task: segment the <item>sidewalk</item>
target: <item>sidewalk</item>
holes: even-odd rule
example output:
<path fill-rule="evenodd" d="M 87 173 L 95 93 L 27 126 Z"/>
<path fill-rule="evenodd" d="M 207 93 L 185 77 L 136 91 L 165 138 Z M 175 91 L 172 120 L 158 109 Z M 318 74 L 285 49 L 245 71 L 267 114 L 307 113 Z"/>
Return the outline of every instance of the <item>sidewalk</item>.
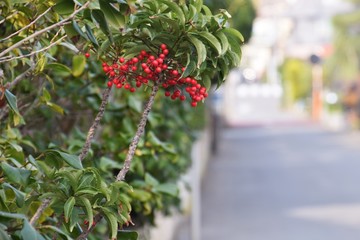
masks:
<path fill-rule="evenodd" d="M 280 125 L 248 128 L 229 128 L 223 130 L 218 155 L 213 157 L 208 165 L 206 176 L 203 182 L 201 202 L 202 220 L 201 232 L 202 240 L 217 240 L 221 239 L 232 240 L 337 240 L 341 239 L 352 240 L 357 240 L 360 233 L 360 161 L 360 134 L 335 133 L 327 131 L 313 124 Z M 179 229 L 177 236 L 174 240 L 190 240 L 190 221 L 185 221 Z"/>

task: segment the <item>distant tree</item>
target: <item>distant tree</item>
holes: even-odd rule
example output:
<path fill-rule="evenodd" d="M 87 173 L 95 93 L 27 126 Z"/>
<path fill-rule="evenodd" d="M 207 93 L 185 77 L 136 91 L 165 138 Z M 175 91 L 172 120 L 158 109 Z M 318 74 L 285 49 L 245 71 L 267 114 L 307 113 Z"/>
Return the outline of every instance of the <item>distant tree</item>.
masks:
<path fill-rule="evenodd" d="M 205 4 L 213 11 L 220 9 L 225 9 L 229 12 L 232 17 L 229 21 L 231 26 L 236 29 L 240 31 L 243 35 L 246 43 L 248 42 L 251 36 L 252 30 L 252 25 L 253 21 L 256 16 L 256 12 L 252 0 L 225 0 L 221 1 L 217 0 L 204 0 Z"/>

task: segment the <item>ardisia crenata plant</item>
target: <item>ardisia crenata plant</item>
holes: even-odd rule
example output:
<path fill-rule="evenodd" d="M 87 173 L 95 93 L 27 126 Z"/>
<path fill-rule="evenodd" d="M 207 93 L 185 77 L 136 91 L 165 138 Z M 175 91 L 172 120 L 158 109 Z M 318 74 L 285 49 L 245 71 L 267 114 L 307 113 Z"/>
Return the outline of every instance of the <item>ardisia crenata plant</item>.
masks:
<path fill-rule="evenodd" d="M 95 0 L 86 2 L 69 0 L 47 1 L 8 1 L 2 3 L 0 23 L 6 36 L 0 40 L 0 67 L 1 71 L 0 92 L 0 159 L 1 163 L 0 216 L 0 239 L 104 239 L 137 239 L 137 233 L 123 230 L 139 227 L 147 215 L 152 224 L 155 211 L 161 208 L 167 212 L 176 199 L 177 189 L 174 183 L 189 165 L 181 162 L 179 153 L 188 153 L 187 145 L 182 148 L 189 138 L 182 130 L 171 132 L 172 128 L 181 126 L 186 102 L 189 106 L 200 108 L 207 95 L 213 79 L 217 79 L 217 85 L 221 85 L 230 69 L 240 64 L 242 36 L 237 30 L 228 27 L 227 20 L 231 17 L 224 9 L 215 15 L 199 0 L 181 1 L 161 0 L 115 1 Z M 94 120 L 90 126 L 85 137 L 80 128 L 89 124 L 88 116 L 65 117 L 55 125 L 46 126 L 46 119 L 54 123 L 54 117 L 48 110 L 61 114 L 73 116 L 79 106 L 86 113 L 86 106 L 98 109 Z M 122 126 L 121 130 L 109 128 L 107 124 Z M 103 88 L 100 102 L 98 93 L 99 85 Z M 69 152 L 62 150 L 56 143 L 61 143 Z M 127 104 L 118 105 L 118 97 Z M 36 12 L 36 17 L 28 19 L 32 12 Z M 28 93 L 27 97 L 21 98 L 20 93 Z M 65 81 L 71 77 L 79 81 Z M 151 129 L 159 131 L 157 137 Z M 129 112 L 121 114 L 125 107 Z M 31 78 L 39 81 L 26 82 Z M 67 105 L 66 112 L 61 104 Z M 103 153 L 111 153 L 110 158 Z M 29 104 L 29 98 L 35 101 Z M 33 139 L 38 139 L 35 145 Z"/>

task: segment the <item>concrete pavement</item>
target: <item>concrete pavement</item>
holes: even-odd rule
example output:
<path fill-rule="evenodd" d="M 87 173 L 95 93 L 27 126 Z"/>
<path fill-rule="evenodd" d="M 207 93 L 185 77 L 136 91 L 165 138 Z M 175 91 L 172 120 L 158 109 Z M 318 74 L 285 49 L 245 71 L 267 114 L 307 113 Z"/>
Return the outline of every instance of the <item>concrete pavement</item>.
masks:
<path fill-rule="evenodd" d="M 318 126 L 310 124 L 268 125 L 264 127 L 244 128 L 227 128 L 222 133 L 218 155 L 211 159 L 203 182 L 201 207 L 202 213 L 202 240 L 337 240 L 341 239 L 352 240 L 359 239 L 360 231 L 360 136 L 356 134 L 330 132 Z M 185 222 L 180 228 L 176 240 L 190 240 L 189 223 Z"/>

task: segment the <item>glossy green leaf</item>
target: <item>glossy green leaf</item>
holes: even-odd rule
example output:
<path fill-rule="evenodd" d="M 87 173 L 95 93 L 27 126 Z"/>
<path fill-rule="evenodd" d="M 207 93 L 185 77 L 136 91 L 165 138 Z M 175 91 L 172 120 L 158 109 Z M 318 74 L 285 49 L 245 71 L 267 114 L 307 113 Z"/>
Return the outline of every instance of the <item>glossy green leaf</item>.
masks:
<path fill-rule="evenodd" d="M 179 24 L 182 26 L 185 25 L 185 16 L 182 10 L 179 6 L 179 5 L 171 1 L 167 0 L 157 0 L 157 1 L 162 3 L 168 6 L 176 15 L 179 20 Z"/>
<path fill-rule="evenodd" d="M 79 198 L 84 206 L 88 221 L 89 221 L 88 229 L 90 229 L 93 223 L 93 216 L 94 218 L 93 213 L 92 206 L 89 200 L 90 199 L 88 199 L 84 197 L 79 197 Z"/>
<path fill-rule="evenodd" d="M 72 196 L 65 202 L 64 207 L 64 214 L 65 222 L 68 223 L 69 221 L 69 219 L 72 213 L 75 203 L 76 202 L 74 197 Z"/>
<path fill-rule="evenodd" d="M 226 35 L 231 36 L 237 39 L 238 39 L 238 40 L 240 44 L 244 43 L 244 38 L 241 33 L 237 30 L 233 28 L 226 28 L 222 30 Z"/>
<path fill-rule="evenodd" d="M 94 46 L 98 47 L 99 46 L 97 41 L 92 30 L 88 24 L 85 24 L 86 34 L 91 42 L 92 42 Z"/>
<path fill-rule="evenodd" d="M 72 25 L 75 31 L 81 36 L 86 39 L 87 37 L 85 33 L 83 32 L 78 24 L 74 19 L 72 22 Z"/>
<path fill-rule="evenodd" d="M 55 11 L 56 12 L 61 15 L 71 14 L 74 10 L 75 3 L 71 0 L 61 0 L 63 1 L 58 1 L 57 4 L 54 5 L 53 8 Z"/>
<path fill-rule="evenodd" d="M 45 69 L 48 69 L 52 71 L 55 76 L 62 77 L 67 77 L 71 75 L 72 73 L 71 69 L 68 67 L 62 64 L 58 63 L 50 63 L 45 66 Z"/>
<path fill-rule="evenodd" d="M 110 2 L 105 0 L 99 0 L 100 6 L 100 8 L 103 12 L 106 19 L 115 29 L 119 29 L 120 28 L 124 25 L 125 19 L 123 15 L 116 9 L 112 6 Z"/>
<path fill-rule="evenodd" d="M 73 240 L 73 238 L 72 238 L 66 233 L 57 227 L 49 225 L 44 225 L 46 226 L 42 226 L 42 228 L 47 229 L 49 229 L 59 234 L 63 237 L 68 240 Z"/>
<path fill-rule="evenodd" d="M 220 41 L 221 43 L 222 48 L 222 52 L 221 54 L 227 53 L 225 52 L 227 51 L 229 47 L 229 43 L 227 38 L 225 34 L 223 32 L 219 31 L 220 32 L 216 32 L 215 35 Z"/>
<path fill-rule="evenodd" d="M 54 111 L 62 115 L 64 114 L 64 109 L 60 106 L 56 104 L 51 102 L 47 102 L 46 105 L 48 106 Z"/>
<path fill-rule="evenodd" d="M 6 230 L 2 228 L 0 228 L 0 239 L 5 240 L 11 240 L 11 239 Z"/>
<path fill-rule="evenodd" d="M 24 214 L 12 213 L 0 211 L 0 217 L 11 218 L 18 219 L 22 219 L 26 220 L 26 216 Z"/>
<path fill-rule="evenodd" d="M 197 68 L 199 68 L 202 62 L 203 63 L 205 61 L 207 54 L 205 45 L 198 39 L 195 36 L 189 35 L 188 34 L 188 38 L 193 45 L 195 46 L 197 53 Z"/>
<path fill-rule="evenodd" d="M 5 91 L 5 97 L 8 104 L 12 111 L 16 112 L 15 113 L 19 115 L 19 111 L 17 105 L 17 101 L 16 96 L 11 93 L 7 88 Z"/>
<path fill-rule="evenodd" d="M 7 183 L 3 183 L 4 190 L 5 189 L 7 188 L 10 189 L 14 192 L 15 196 L 15 200 L 18 207 L 23 207 L 25 200 L 25 193 L 22 192 L 15 188 L 11 185 Z"/>
<path fill-rule="evenodd" d="M 99 25 L 104 34 L 109 37 L 110 42 L 113 42 L 112 34 L 110 30 L 106 19 L 104 14 L 101 10 L 97 9 L 95 9 L 90 12 Z"/>
<path fill-rule="evenodd" d="M 112 211 L 105 208 L 102 208 L 104 215 L 104 216 L 108 223 L 111 234 L 111 239 L 117 239 L 118 224 L 117 219 L 113 212 Z"/>
<path fill-rule="evenodd" d="M 75 77 L 79 77 L 84 71 L 86 64 L 86 59 L 84 55 L 74 55 L 72 59 L 72 75 Z"/>
<path fill-rule="evenodd" d="M 198 37 L 200 37 L 206 40 L 210 45 L 211 46 L 215 49 L 218 55 L 221 55 L 222 53 L 222 48 L 220 43 L 218 39 L 212 34 L 211 33 L 202 31 L 203 32 L 199 32 Z"/>
<path fill-rule="evenodd" d="M 195 61 L 191 60 L 190 60 L 186 66 L 185 70 L 182 74 L 181 77 L 186 77 L 191 75 L 196 69 L 196 65 Z"/>
<path fill-rule="evenodd" d="M 204 12 L 206 16 L 211 17 L 212 15 L 212 13 L 210 9 L 208 9 L 210 8 L 205 5 L 200 6 L 202 7 L 202 9 Z"/>
<path fill-rule="evenodd" d="M 192 5 L 195 7 L 197 12 L 200 12 L 202 8 L 203 4 L 203 0 L 191 0 L 190 3 Z"/>
<path fill-rule="evenodd" d="M 135 231 L 124 230 L 120 230 L 118 233 L 118 238 L 116 239 L 121 240 L 137 240 L 138 238 L 139 237 L 137 232 Z"/>
<path fill-rule="evenodd" d="M 154 191 L 155 189 L 158 193 L 159 192 L 171 195 L 172 196 L 177 196 L 178 194 L 178 188 L 175 184 L 169 183 L 163 183 L 165 184 L 161 184 L 154 187 Z"/>
<path fill-rule="evenodd" d="M 36 231 L 27 220 L 25 220 L 23 226 L 22 230 L 21 230 L 20 234 L 22 237 L 22 239 L 29 239 L 37 240 L 39 239 L 37 235 L 38 235 Z"/>
<path fill-rule="evenodd" d="M 7 178 L 12 182 L 19 184 L 23 186 L 26 186 L 28 182 L 31 175 L 31 171 L 26 169 L 18 168 L 12 166 L 5 162 L 1 162 L 1 167 Z"/>
<path fill-rule="evenodd" d="M 82 163 L 78 157 L 79 156 L 69 154 L 58 150 L 52 149 L 50 150 L 48 150 L 47 153 L 51 153 L 56 154 L 59 156 L 67 163 L 71 166 L 77 169 L 83 169 Z"/>
<path fill-rule="evenodd" d="M 151 194 L 148 192 L 144 190 L 138 189 L 134 189 L 133 192 L 130 193 L 131 196 L 137 199 L 142 202 L 145 202 L 149 200 L 150 198 L 151 200 Z"/>

